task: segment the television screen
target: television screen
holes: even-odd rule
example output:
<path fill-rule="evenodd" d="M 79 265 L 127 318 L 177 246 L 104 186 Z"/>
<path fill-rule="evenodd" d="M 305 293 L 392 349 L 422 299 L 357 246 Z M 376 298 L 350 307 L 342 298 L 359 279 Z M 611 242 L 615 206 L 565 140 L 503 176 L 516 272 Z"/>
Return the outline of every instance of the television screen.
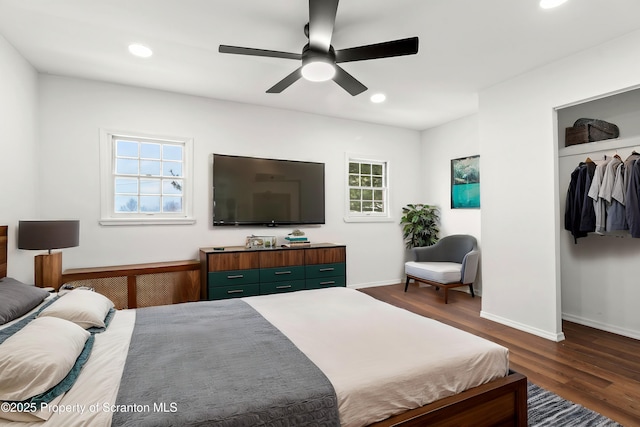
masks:
<path fill-rule="evenodd" d="M 270 225 L 325 224 L 324 163 L 269 159 L 213 154 L 213 225 Z"/>

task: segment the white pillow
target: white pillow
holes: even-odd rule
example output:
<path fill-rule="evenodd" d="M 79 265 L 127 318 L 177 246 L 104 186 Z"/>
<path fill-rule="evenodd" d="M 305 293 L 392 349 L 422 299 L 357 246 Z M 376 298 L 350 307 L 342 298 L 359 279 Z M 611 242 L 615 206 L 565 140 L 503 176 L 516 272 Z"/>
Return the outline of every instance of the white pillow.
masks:
<path fill-rule="evenodd" d="M 0 401 L 21 401 L 43 393 L 50 389 L 66 377 L 74 365 L 76 360 L 83 350 L 90 333 L 78 326 L 65 320 L 50 317 L 35 319 L 22 329 L 4 341 L 0 346 Z"/>
<path fill-rule="evenodd" d="M 90 290 L 76 289 L 66 293 L 42 311 L 37 317 L 45 317 L 47 316 L 56 317 L 70 321 L 86 329 L 93 327 L 101 328 L 105 327 L 105 319 L 110 309 L 114 307 L 113 302 L 106 297 L 96 292 Z"/>

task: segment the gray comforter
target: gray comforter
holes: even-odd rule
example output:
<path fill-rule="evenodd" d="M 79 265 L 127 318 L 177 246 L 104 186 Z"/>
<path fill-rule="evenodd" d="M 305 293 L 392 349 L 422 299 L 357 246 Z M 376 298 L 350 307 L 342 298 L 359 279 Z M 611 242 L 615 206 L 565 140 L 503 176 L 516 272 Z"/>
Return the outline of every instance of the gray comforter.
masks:
<path fill-rule="evenodd" d="M 134 331 L 116 402 L 116 411 L 113 415 L 113 426 L 296 426 L 300 425 L 339 426 L 339 418 L 335 391 L 326 376 L 276 328 L 242 300 L 223 300 L 138 309 Z"/>

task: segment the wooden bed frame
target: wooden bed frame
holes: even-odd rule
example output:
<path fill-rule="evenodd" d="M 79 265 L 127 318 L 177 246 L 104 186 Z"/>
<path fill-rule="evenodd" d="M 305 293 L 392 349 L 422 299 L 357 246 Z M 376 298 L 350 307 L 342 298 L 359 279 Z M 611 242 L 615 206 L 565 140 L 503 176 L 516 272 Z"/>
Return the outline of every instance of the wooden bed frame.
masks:
<path fill-rule="evenodd" d="M 397 415 L 380 422 L 372 424 L 371 427 L 412 426 L 469 426 L 478 427 L 501 426 L 511 426 L 526 427 L 528 422 L 527 413 L 527 380 L 525 376 L 512 371 L 508 376 L 468 390 L 459 394 L 442 399 L 427 405 Z M 0 226 L 0 278 L 6 277 L 7 261 L 7 226 Z"/>
<path fill-rule="evenodd" d="M 369 427 L 380 427 L 401 426 L 405 427 L 418 426 L 471 426 L 475 427 L 508 426 L 526 427 L 528 423 L 527 392 L 527 380 L 524 375 L 511 371 L 508 376 L 437 401 L 422 407 L 416 408 L 371 425 Z"/>

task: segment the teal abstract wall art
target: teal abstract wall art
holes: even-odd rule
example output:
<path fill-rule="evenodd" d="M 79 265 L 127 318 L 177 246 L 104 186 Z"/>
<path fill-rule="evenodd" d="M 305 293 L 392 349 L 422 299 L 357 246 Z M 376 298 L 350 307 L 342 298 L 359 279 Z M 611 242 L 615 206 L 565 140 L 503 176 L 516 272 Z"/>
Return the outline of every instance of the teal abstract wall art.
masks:
<path fill-rule="evenodd" d="M 479 167 L 480 155 L 475 155 L 451 160 L 451 209 L 466 208 L 480 208 L 480 171 Z"/>

